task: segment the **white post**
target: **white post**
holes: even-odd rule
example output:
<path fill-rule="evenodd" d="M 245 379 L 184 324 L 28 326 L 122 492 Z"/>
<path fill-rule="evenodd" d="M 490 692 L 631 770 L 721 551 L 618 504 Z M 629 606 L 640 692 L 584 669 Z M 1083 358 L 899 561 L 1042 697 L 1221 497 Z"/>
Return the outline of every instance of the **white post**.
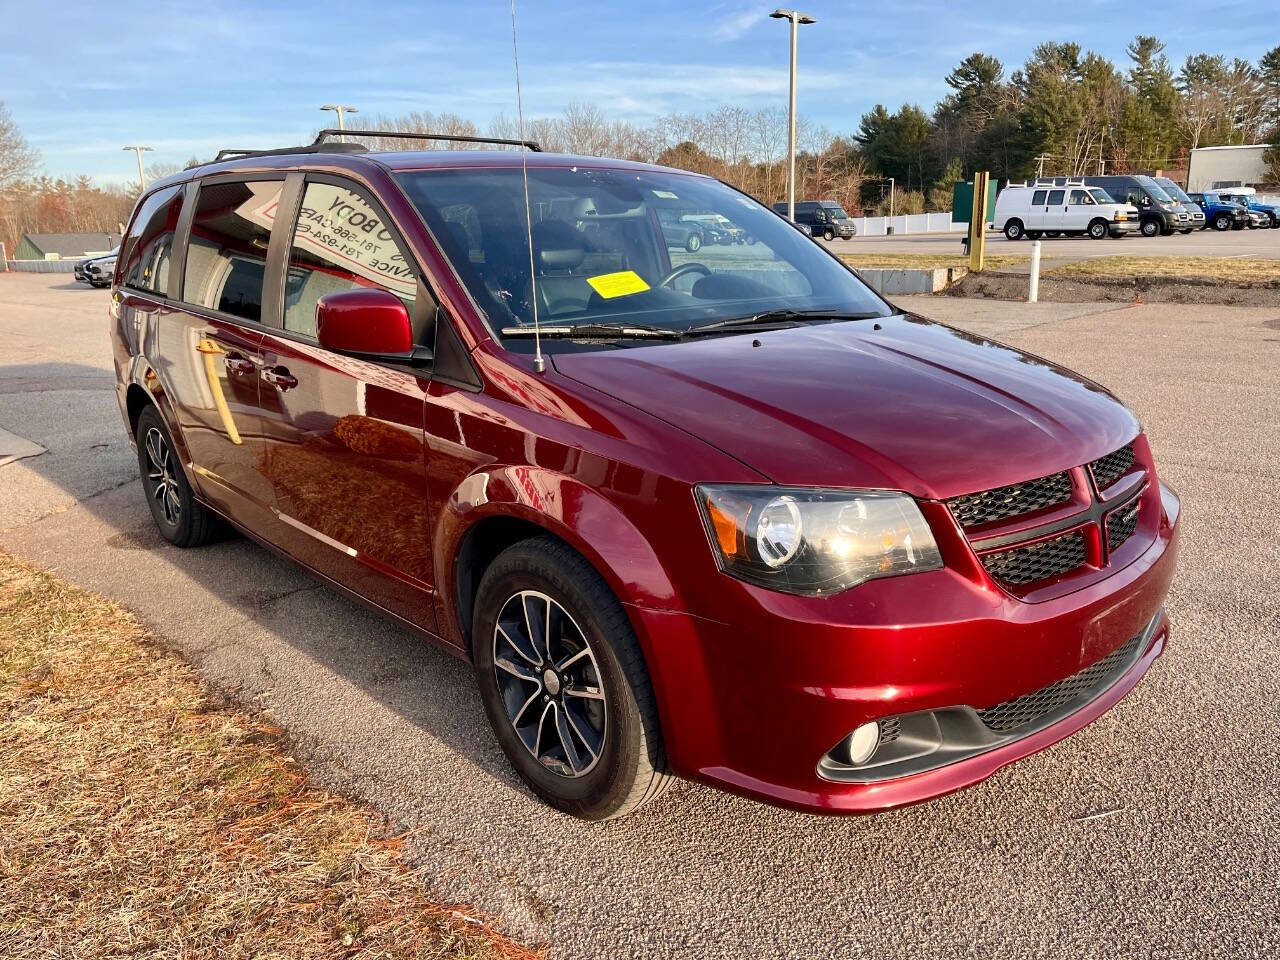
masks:
<path fill-rule="evenodd" d="M 797 15 L 793 10 L 790 16 L 790 71 L 789 94 L 788 155 L 788 220 L 794 223 L 795 185 L 796 108 L 796 81 L 797 35 L 798 28 Z"/>
<path fill-rule="evenodd" d="M 1038 302 L 1038 294 L 1041 253 L 1041 240 L 1033 240 L 1031 248 L 1031 257 L 1028 302 L 1033 303 Z"/>

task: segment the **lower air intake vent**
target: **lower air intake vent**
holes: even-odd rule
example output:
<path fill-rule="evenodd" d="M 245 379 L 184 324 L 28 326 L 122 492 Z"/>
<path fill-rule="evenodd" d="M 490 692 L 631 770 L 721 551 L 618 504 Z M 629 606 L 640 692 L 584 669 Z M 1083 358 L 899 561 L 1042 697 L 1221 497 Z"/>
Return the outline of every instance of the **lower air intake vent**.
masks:
<path fill-rule="evenodd" d="M 983 555 L 980 561 L 992 576 L 1003 583 L 1011 585 L 1023 585 L 1057 576 L 1070 571 L 1084 564 L 1086 555 L 1083 535 L 1078 531 L 1041 543 Z"/>
<path fill-rule="evenodd" d="M 976 712 L 985 725 L 994 732 L 1001 734 L 1035 722 L 1046 715 L 1061 709 L 1076 698 L 1091 699 L 1123 673 L 1133 659 L 1142 635 L 1134 637 L 1108 656 L 1073 675 L 1031 693 Z"/>

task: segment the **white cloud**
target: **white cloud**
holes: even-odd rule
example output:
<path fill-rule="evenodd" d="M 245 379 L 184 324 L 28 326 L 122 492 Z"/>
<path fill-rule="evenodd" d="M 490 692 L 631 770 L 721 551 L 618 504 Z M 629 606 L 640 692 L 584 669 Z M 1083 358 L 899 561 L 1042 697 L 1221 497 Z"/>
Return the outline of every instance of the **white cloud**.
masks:
<path fill-rule="evenodd" d="M 752 4 L 749 6 L 737 9 L 723 17 L 714 27 L 712 31 L 713 38 L 720 42 L 730 42 L 738 39 L 766 17 L 768 8 L 759 4 Z"/>

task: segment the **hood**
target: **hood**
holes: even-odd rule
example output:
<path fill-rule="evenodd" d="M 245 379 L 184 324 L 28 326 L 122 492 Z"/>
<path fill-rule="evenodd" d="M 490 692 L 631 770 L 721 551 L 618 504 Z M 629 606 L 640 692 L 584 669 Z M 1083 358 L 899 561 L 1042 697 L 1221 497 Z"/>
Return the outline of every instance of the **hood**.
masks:
<path fill-rule="evenodd" d="M 918 497 L 941 499 L 1050 474 L 1108 454 L 1133 438 L 1140 429 L 1135 417 L 1105 389 L 1067 370 L 1004 345 L 911 315 L 649 346 L 554 356 L 558 372 L 642 409 L 715 446 L 780 484 L 901 489 Z"/>

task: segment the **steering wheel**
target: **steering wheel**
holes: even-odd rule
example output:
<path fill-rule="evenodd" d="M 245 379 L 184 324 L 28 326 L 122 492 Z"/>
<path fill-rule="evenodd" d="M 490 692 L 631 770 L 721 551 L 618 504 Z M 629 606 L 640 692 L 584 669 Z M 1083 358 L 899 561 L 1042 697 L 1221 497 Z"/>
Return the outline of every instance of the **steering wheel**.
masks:
<path fill-rule="evenodd" d="M 661 287 L 669 286 L 672 282 L 687 273 L 697 273 L 707 276 L 712 275 L 712 271 L 702 263 L 691 262 L 680 265 L 672 270 L 659 282 L 658 286 Z"/>

